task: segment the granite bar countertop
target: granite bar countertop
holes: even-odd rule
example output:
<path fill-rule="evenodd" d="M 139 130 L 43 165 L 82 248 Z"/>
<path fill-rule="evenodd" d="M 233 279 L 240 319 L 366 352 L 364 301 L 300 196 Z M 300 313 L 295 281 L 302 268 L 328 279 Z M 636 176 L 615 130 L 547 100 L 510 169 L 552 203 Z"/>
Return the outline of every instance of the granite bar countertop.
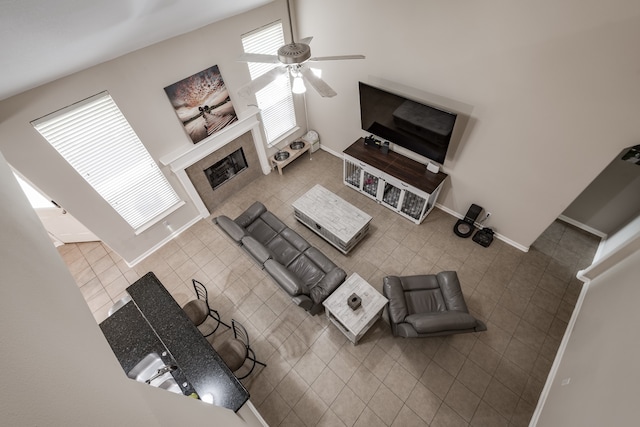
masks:
<path fill-rule="evenodd" d="M 182 392 L 195 391 L 202 400 L 237 411 L 249 398 L 249 393 L 228 368 L 206 339 L 187 317 L 181 308 L 151 271 L 126 289 L 133 300 L 99 325 L 126 373 L 149 352 L 160 352 L 165 348 L 178 367 L 178 376 L 186 379 L 188 385 Z M 174 375 L 180 384 L 181 379 Z"/>
<path fill-rule="evenodd" d="M 140 360 L 150 353 L 157 353 L 166 365 L 178 365 L 146 320 L 133 301 L 131 301 L 103 321 L 100 326 L 116 357 L 120 363 L 125 373 L 130 372 Z M 171 373 L 185 395 L 189 395 L 195 391 L 188 382 L 183 372 L 179 368 Z"/>

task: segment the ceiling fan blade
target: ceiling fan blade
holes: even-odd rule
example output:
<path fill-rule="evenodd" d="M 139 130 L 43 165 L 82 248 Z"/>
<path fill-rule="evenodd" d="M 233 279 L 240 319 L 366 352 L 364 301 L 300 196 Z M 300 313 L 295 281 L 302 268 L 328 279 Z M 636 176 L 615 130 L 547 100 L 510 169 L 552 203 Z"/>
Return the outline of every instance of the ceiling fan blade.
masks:
<path fill-rule="evenodd" d="M 334 56 L 314 57 L 307 60 L 310 61 L 321 61 L 336 60 L 340 60 L 361 59 L 365 59 L 365 55 L 343 55 L 341 56 Z"/>
<path fill-rule="evenodd" d="M 298 41 L 298 43 L 306 44 L 309 45 L 313 38 L 313 36 L 309 36 L 309 37 L 304 38 Z"/>
<path fill-rule="evenodd" d="M 287 67 L 283 66 L 279 66 L 281 67 L 276 67 L 260 76 L 243 86 L 238 90 L 238 94 L 244 98 L 248 98 L 254 94 L 258 91 L 262 89 L 270 83 L 274 81 L 279 77 L 287 73 L 288 71 Z"/>
<path fill-rule="evenodd" d="M 302 68 L 300 71 L 302 75 L 305 82 L 309 84 L 323 97 L 333 97 L 338 94 L 323 80 L 315 75 L 309 68 Z"/>
<path fill-rule="evenodd" d="M 244 53 L 238 57 L 238 61 L 245 62 L 269 63 L 279 64 L 280 62 L 276 55 L 259 54 L 253 53 Z"/>

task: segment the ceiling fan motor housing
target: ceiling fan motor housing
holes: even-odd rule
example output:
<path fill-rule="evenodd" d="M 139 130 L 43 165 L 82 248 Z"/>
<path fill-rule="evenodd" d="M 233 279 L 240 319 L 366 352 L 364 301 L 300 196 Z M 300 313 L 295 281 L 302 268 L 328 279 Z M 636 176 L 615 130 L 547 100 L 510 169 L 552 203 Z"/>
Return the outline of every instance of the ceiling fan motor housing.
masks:
<path fill-rule="evenodd" d="M 289 65 L 292 64 L 299 64 L 305 61 L 310 58 L 311 54 L 310 46 L 306 44 L 302 43 L 291 43 L 285 45 L 278 49 L 278 57 L 281 63 Z"/>

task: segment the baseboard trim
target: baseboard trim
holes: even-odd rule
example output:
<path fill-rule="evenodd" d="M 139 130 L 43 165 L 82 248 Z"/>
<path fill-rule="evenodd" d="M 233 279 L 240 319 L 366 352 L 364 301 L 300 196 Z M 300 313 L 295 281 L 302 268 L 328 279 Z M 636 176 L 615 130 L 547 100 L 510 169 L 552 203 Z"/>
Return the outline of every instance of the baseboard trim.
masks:
<path fill-rule="evenodd" d="M 320 147 L 320 149 L 329 153 L 341 159 L 343 159 L 343 156 L 341 152 L 338 152 L 321 144 Z"/>
<path fill-rule="evenodd" d="M 548 376 L 529 424 L 529 427 L 535 427 L 539 419 L 556 377 L 563 357 L 568 345 L 569 340 L 575 325 L 582 306 L 589 288 L 589 281 L 586 281 L 577 300 L 571 317 L 568 324 L 550 370 Z"/>
<path fill-rule="evenodd" d="M 510 239 L 503 235 L 494 232 L 494 236 L 500 240 L 508 244 L 513 247 L 526 253 L 529 251 L 529 247 L 520 244 Z M 464 216 L 443 205 L 438 203 L 434 206 L 445 212 L 459 219 L 463 219 Z"/>
<path fill-rule="evenodd" d="M 138 257 L 131 262 L 124 260 L 128 267 L 132 268 L 133 267 L 151 255 L 158 250 L 163 246 L 172 240 L 187 229 L 199 221 L 200 220 L 205 218 L 199 215 L 198 215 L 183 226 L 171 234 Z"/>
<path fill-rule="evenodd" d="M 529 251 L 529 247 L 520 244 L 514 241 L 499 233 L 494 233 L 495 237 L 513 247 L 526 253 Z M 459 219 L 465 218 L 464 216 L 441 204 L 436 202 L 435 206 L 441 210 Z M 339 153 L 329 148 L 327 148 L 321 145 L 321 149 L 339 158 L 343 158 L 342 153 Z"/>
<path fill-rule="evenodd" d="M 557 218 L 567 223 L 603 239 L 607 239 L 607 234 L 593 228 L 563 215 L 561 215 Z"/>

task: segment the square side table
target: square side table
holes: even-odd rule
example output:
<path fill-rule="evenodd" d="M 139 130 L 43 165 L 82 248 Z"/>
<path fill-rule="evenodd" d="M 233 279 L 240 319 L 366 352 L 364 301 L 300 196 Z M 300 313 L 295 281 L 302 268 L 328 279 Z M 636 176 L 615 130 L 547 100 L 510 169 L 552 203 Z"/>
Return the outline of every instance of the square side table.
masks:
<path fill-rule="evenodd" d="M 359 275 L 355 272 L 323 302 L 328 319 L 355 345 L 370 328 L 382 315 L 383 310 L 389 300 L 381 294 Z M 348 298 L 354 293 L 361 298 L 361 306 L 354 310 L 348 306 Z"/>

